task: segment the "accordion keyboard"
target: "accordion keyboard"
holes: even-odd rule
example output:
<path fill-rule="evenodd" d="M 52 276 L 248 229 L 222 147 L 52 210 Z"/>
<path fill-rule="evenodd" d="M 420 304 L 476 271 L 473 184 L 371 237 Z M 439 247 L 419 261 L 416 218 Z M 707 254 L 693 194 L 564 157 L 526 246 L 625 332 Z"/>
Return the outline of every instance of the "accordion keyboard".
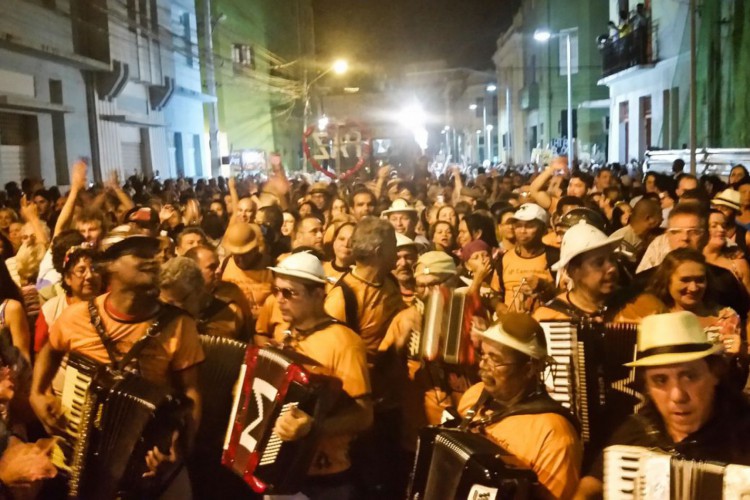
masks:
<path fill-rule="evenodd" d="M 547 343 L 549 355 L 555 360 L 556 364 L 545 370 L 544 379 L 551 397 L 567 408 L 571 408 L 572 404 L 573 364 L 573 354 L 572 343 L 576 333 L 576 328 L 573 324 L 566 322 L 542 322 L 541 325 L 544 331 Z"/>
<path fill-rule="evenodd" d="M 639 472 L 639 459 L 647 451 L 643 448 L 628 446 L 612 446 L 604 449 L 604 500 L 629 500 L 637 498 L 640 496 L 636 490 L 636 485 Z"/>
<path fill-rule="evenodd" d="M 277 433 L 273 432 L 269 438 L 260 460 L 259 465 L 267 465 L 275 462 L 283 445 L 283 441 Z M 291 408 L 298 405 L 295 403 L 287 403 L 282 406 L 279 414 L 279 418 L 283 417 Z"/>

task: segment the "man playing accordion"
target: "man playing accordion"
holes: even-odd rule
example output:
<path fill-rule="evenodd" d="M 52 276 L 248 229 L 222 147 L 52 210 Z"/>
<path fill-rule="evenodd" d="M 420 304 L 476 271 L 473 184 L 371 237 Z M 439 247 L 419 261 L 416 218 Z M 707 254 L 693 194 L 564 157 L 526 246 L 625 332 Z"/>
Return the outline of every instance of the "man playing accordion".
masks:
<path fill-rule="evenodd" d="M 637 414 L 630 417 L 611 437 L 608 445 L 627 445 L 659 450 L 689 460 L 750 465 L 750 405 L 737 387 L 728 381 L 726 361 L 722 355 L 722 344 L 710 342 L 696 316 L 689 312 L 680 312 L 654 315 L 644 318 L 639 333 L 636 360 L 625 365 L 640 369 L 635 374 L 636 385 L 648 397 L 645 407 Z M 601 455 L 580 483 L 577 498 L 597 498 L 603 496 L 603 458 Z"/>
<path fill-rule="evenodd" d="M 481 432 L 509 453 L 517 463 L 511 464 L 533 469 L 545 491 L 540 492 L 541 497 L 571 498 L 579 478 L 582 456 L 582 447 L 575 419 L 568 411 L 548 395 L 542 381 L 542 374 L 549 359 L 543 330 L 538 323 L 527 314 L 510 313 L 501 317 L 501 322 L 494 325 L 481 334 L 481 358 L 478 372 L 482 380 L 467 391 L 459 404 L 459 411 L 464 418 L 463 425 L 474 431 Z"/>
<path fill-rule="evenodd" d="M 350 472 L 349 448 L 351 440 L 358 434 L 371 426 L 373 418 L 370 383 L 365 344 L 352 330 L 327 315 L 324 308 L 326 279 L 322 264 L 314 255 L 301 251 L 284 259 L 279 266 L 271 268 L 274 274 L 274 285 L 272 289 L 284 320 L 289 326 L 284 339 L 274 339 L 283 342 L 295 350 L 319 363 L 326 374 L 339 378 L 343 384 L 343 391 L 355 401 L 344 406 L 319 422 L 298 408 L 294 408 L 277 419 L 274 430 L 284 441 L 298 440 L 308 435 L 315 426 L 320 437 L 307 478 L 302 483 L 301 492 L 311 498 L 356 498 Z"/>

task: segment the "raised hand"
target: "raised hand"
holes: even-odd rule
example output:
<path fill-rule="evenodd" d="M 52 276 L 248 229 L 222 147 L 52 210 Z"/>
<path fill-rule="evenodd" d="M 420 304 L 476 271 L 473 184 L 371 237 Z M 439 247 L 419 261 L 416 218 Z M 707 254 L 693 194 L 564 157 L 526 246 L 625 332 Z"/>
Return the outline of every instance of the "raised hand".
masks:
<path fill-rule="evenodd" d="M 21 215 L 25 221 L 35 220 L 39 218 L 39 214 L 38 209 L 36 205 L 33 201 L 28 200 L 27 196 L 23 195 L 20 202 L 20 211 Z"/>

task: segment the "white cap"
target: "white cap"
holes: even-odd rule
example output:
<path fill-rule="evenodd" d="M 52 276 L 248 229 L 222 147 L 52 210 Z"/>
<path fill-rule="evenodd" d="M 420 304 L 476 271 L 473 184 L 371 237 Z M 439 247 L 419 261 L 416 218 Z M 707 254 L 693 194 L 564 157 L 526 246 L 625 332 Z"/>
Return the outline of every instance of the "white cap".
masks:
<path fill-rule="evenodd" d="M 291 254 L 287 257 L 276 267 L 269 267 L 270 270 L 281 276 L 297 278 L 323 284 L 327 283 L 324 269 L 319 259 L 309 252 L 300 252 Z"/>
<path fill-rule="evenodd" d="M 418 247 L 416 242 L 410 238 L 400 233 L 396 233 L 396 247 L 399 248 L 410 246 Z"/>
<path fill-rule="evenodd" d="M 527 221 L 537 220 L 546 225 L 549 220 L 549 214 L 539 205 L 532 203 L 525 203 L 519 207 L 519 208 L 513 215 L 510 220 Z"/>
<path fill-rule="evenodd" d="M 560 260 L 551 266 L 552 271 L 556 271 L 567 266 L 572 259 L 581 254 L 600 248 L 608 246 L 617 246 L 623 239 L 616 237 L 607 237 L 607 235 L 592 225 L 586 223 L 583 219 L 577 224 L 573 225 L 564 235 L 561 246 Z"/>

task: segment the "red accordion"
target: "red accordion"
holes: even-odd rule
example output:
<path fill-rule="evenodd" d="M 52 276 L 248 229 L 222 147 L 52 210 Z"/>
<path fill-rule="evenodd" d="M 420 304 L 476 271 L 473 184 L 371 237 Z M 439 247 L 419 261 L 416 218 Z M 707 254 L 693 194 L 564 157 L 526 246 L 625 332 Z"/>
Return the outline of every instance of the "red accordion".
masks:
<path fill-rule="evenodd" d="M 292 494 L 297 492 L 300 482 L 305 479 L 316 449 L 317 437 L 314 428 L 310 434 L 297 441 L 283 441 L 273 431 L 276 421 L 294 406 L 317 419 L 323 419 L 333 408 L 342 394 L 341 381 L 333 377 L 314 373 L 319 363 L 294 351 L 267 346 L 261 349 L 249 347 L 240 374 L 240 386 L 235 396 L 225 442 L 222 463 L 241 477 L 255 492 L 270 494 Z"/>

